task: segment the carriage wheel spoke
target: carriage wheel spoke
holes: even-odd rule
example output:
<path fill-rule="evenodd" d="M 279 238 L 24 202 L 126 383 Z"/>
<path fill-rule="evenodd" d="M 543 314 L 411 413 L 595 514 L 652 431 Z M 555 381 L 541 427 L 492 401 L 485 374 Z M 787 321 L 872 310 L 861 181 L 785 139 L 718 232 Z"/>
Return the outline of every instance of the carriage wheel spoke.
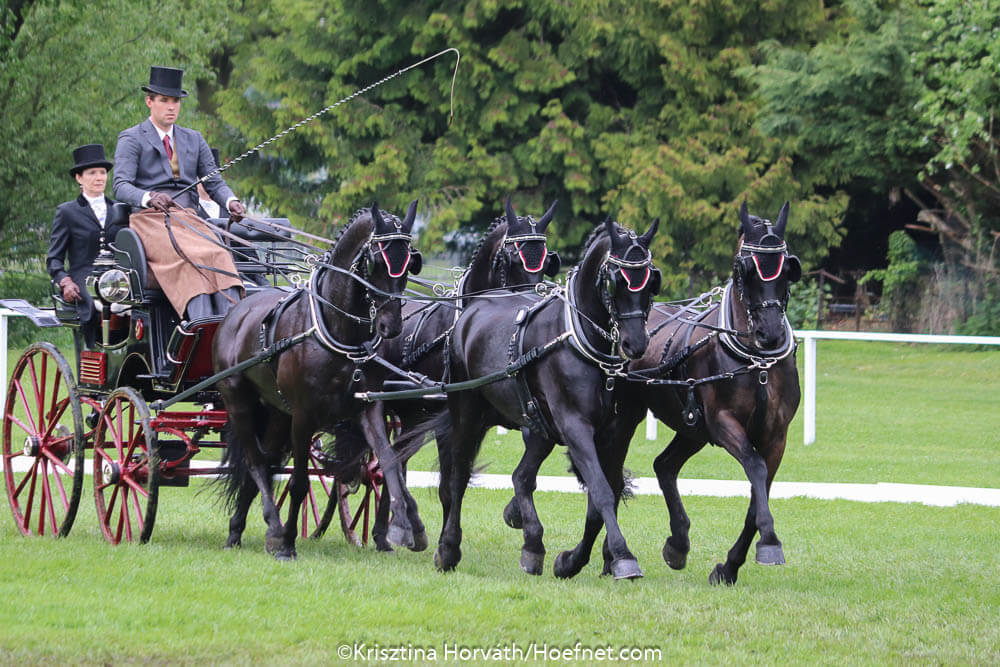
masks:
<path fill-rule="evenodd" d="M 41 429 L 35 424 L 34 413 L 29 405 L 29 398 L 19 377 L 15 382 L 18 397 L 20 398 L 21 406 L 25 413 L 29 424 L 26 425 L 18 420 L 17 423 L 22 426 L 26 433 L 30 435 L 36 435 Z M 9 410 L 13 415 L 13 406 L 9 406 Z"/>

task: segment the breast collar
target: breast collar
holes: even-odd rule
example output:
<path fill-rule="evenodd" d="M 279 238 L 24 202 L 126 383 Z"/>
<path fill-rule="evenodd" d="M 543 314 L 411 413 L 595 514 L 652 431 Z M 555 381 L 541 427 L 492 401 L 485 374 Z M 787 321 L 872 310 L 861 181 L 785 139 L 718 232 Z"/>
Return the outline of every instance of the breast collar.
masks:
<path fill-rule="evenodd" d="M 564 302 L 564 320 L 566 328 L 570 335 L 569 340 L 572 347 L 585 358 L 592 362 L 604 371 L 606 375 L 623 375 L 625 367 L 629 361 L 620 355 L 606 353 L 593 346 L 582 333 L 583 323 L 580 319 L 579 310 L 576 305 L 575 292 L 574 288 L 577 278 L 577 271 L 575 269 L 568 274 Z M 610 336 L 598 328 L 601 334 L 610 339 L 616 350 L 618 345 L 617 334 L 617 328 L 614 328 Z"/>
<path fill-rule="evenodd" d="M 334 353 L 340 354 L 357 363 L 363 363 L 376 356 L 375 351 L 383 339 L 379 334 L 375 334 L 374 338 L 360 345 L 350 345 L 339 342 L 329 332 L 319 312 L 319 304 L 316 297 L 318 286 L 318 279 L 321 267 L 315 267 L 310 275 L 308 293 L 313 335 L 323 347 Z"/>
<path fill-rule="evenodd" d="M 794 332 L 788 320 L 787 315 L 783 315 L 783 323 L 786 330 L 785 343 L 783 347 L 776 350 L 768 351 L 754 350 L 741 343 L 736 336 L 732 335 L 733 328 L 731 322 L 732 294 L 733 283 L 731 279 L 725 284 L 719 316 L 720 324 L 719 337 L 724 346 L 737 357 L 754 362 L 764 360 L 779 361 L 789 356 L 795 348 Z"/>

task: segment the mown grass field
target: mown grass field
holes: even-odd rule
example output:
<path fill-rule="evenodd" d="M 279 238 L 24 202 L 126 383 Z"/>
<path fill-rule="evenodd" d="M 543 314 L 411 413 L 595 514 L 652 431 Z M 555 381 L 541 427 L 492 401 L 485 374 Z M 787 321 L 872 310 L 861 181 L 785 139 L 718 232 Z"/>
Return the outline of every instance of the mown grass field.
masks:
<path fill-rule="evenodd" d="M 152 544 L 109 547 L 98 532 L 88 479 L 75 529 L 66 540 L 23 539 L 8 515 L 0 518 L 0 663 L 302 664 L 391 661 L 392 657 L 460 663 L 459 647 L 491 649 L 542 663 L 541 650 L 570 649 L 570 655 L 591 663 L 583 648 L 650 648 L 659 662 L 683 664 L 1000 664 L 999 508 L 791 499 L 771 502 L 788 563 L 780 568 L 746 564 L 735 587 L 709 587 L 706 577 L 734 540 L 745 513 L 745 498 L 686 498 L 692 525 L 692 550 L 685 571 L 670 571 L 659 555 L 668 528 L 662 498 L 637 496 L 620 510 L 622 527 L 647 576 L 639 581 L 616 582 L 600 577 L 599 553 L 575 580 L 559 581 L 550 574 L 555 554 L 577 543 L 586 502 L 580 494 L 540 493 L 536 496 L 549 550 L 543 577 L 528 577 L 517 568 L 521 536 L 499 518 L 510 492 L 470 489 L 465 505 L 463 559 L 455 573 L 436 573 L 430 556 L 441 521 L 435 490 L 415 489 L 433 546 L 428 552 L 387 555 L 349 547 L 333 528 L 324 539 L 299 541 L 299 561 L 279 564 L 263 552 L 263 525 L 255 504 L 242 551 L 222 552 L 228 517 L 201 482 L 188 489 L 163 489 Z M 779 481 L 890 482 L 1000 487 L 1000 354 L 940 347 L 820 341 L 816 444 L 803 446 L 801 419 L 794 420 Z M 711 447 L 689 463 L 684 478 L 742 479 L 742 470 L 722 451 Z M 491 473 L 510 472 L 521 452 L 517 437 L 488 435 L 480 459 Z M 652 475 L 651 462 L 670 437 L 662 425 L 657 443 L 637 432 L 627 464 L 638 476 Z M 434 469 L 433 446 L 421 451 L 411 469 Z M 554 454 L 541 473 L 565 474 L 565 458 Z"/>

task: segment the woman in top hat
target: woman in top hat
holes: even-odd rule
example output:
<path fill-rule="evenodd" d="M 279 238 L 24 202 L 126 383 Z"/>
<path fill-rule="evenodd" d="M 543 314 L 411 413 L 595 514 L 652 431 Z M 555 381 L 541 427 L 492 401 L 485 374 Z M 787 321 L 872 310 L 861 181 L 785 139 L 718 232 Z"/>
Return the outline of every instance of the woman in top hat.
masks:
<path fill-rule="evenodd" d="M 72 153 L 75 164 L 68 172 L 79 183 L 80 193 L 76 199 L 58 205 L 54 219 L 46 261 L 51 280 L 59 287 L 63 300 L 76 305 L 87 347 L 93 347 L 99 327 L 99 316 L 95 311 L 92 296 L 86 291 L 85 280 L 92 270 L 102 239 L 110 243 L 122 225 L 107 224 L 114 201 L 104 195 L 111 163 L 105 157 L 103 144 L 91 144 L 78 147 Z"/>

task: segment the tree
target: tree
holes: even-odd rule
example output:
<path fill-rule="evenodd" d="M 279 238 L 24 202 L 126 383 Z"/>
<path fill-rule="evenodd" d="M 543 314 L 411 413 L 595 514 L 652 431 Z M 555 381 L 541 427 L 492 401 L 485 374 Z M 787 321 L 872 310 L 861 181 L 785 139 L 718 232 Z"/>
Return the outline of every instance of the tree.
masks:
<path fill-rule="evenodd" d="M 253 146 L 373 81 L 446 47 L 457 47 L 463 56 L 455 91 L 455 118 L 449 122 L 452 60 L 444 59 L 394 80 L 280 139 L 228 176 L 267 207 L 314 231 L 325 232 L 372 199 L 394 207 L 418 197 L 427 223 L 420 243 L 437 246 L 445 233 L 463 226 L 481 229 L 500 212 L 503 198 L 512 192 L 517 210 L 541 212 L 552 199 L 559 198 L 555 245 L 571 259 L 585 235 L 608 214 L 628 225 L 644 228 L 654 216 L 664 219 L 654 250 L 669 291 L 677 294 L 712 283 L 728 270 L 735 241 L 735 211 L 745 197 L 757 213 L 774 215 L 785 198 L 796 202 L 789 235 L 805 261 L 817 261 L 836 240 L 845 197 L 838 193 L 816 195 L 813 183 L 796 177 L 784 140 L 766 137 L 750 123 L 756 108 L 749 86 L 735 71 L 754 62 L 757 40 L 770 36 L 791 43 L 818 38 L 826 19 L 820 5 L 787 0 L 712 3 L 522 0 L 345 3 L 335 0 L 272 0 L 259 23 L 250 17 L 246 30 L 262 37 L 233 50 L 231 86 L 218 94 L 220 119 L 241 132 L 232 145 Z"/>
<path fill-rule="evenodd" d="M 150 64 L 168 64 L 187 68 L 185 81 L 195 93 L 184 109 L 183 123 L 198 126 L 196 81 L 214 76 L 207 66 L 207 53 L 217 44 L 222 27 L 223 0 L 206 0 L 196 3 L 183 0 L 50 0 L 20 1 L 0 0 L 0 144 L 3 148 L 0 171 L 0 254 L 4 257 L 0 279 L 0 294 L 38 297 L 47 292 L 43 262 L 55 206 L 79 193 L 76 184 L 68 175 L 73 147 L 87 143 L 103 143 L 109 157 L 113 155 L 118 132 L 148 116 L 139 87 L 148 82 Z M 170 16 L 170 31 L 162 29 L 163 16 Z"/>

